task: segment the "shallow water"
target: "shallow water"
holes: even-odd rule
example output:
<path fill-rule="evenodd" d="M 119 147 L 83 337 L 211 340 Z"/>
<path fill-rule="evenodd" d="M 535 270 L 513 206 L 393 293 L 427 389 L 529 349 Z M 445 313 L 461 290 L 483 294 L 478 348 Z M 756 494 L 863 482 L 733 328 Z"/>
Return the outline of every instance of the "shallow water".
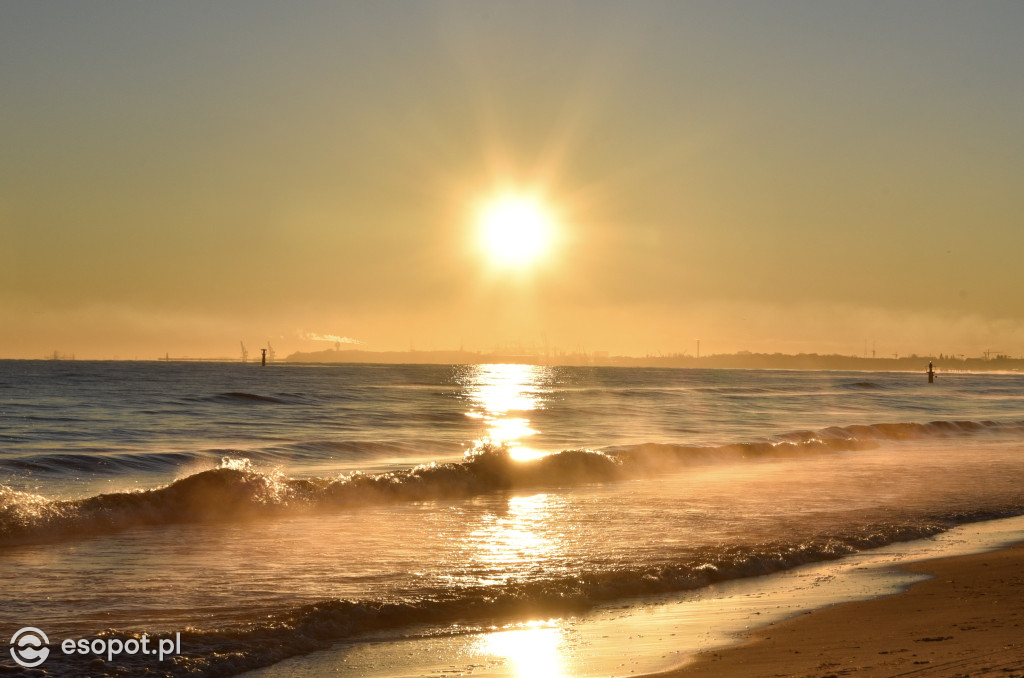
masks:
<path fill-rule="evenodd" d="M 358 676 L 362 678 L 402 678 L 460 676 L 483 678 L 596 678 L 657 673 L 684 665 L 698 653 L 742 643 L 746 633 L 821 607 L 897 593 L 928 576 L 899 569 L 903 565 L 924 560 L 983 552 L 1020 541 L 1024 534 L 1024 516 L 1009 518 L 964 525 L 927 539 L 892 544 L 823 563 L 813 563 L 770 575 L 729 580 L 695 590 L 603 604 L 583 614 L 519 622 L 473 631 L 428 632 L 418 636 L 359 643 L 342 642 L 329 649 L 289 659 L 268 668 L 245 673 L 246 678 L 338 676 Z"/>
<path fill-rule="evenodd" d="M 643 596 L 700 590 L 708 585 L 825 560 L 901 540 L 925 537 L 962 523 L 1024 512 L 1024 377 L 1016 375 L 945 375 L 931 386 L 920 375 L 498 366 L 267 366 L 235 364 L 0 362 L 0 607 L 10 632 L 32 625 L 57 638 L 181 633 L 183 657 L 159 662 L 140 657 L 116 657 L 99 665 L 55 651 L 45 668 L 56 675 L 100 674 L 146 667 L 160 674 L 225 675 L 261 666 L 295 655 L 378 636 L 460 635 L 469 630 L 558 619 Z"/>

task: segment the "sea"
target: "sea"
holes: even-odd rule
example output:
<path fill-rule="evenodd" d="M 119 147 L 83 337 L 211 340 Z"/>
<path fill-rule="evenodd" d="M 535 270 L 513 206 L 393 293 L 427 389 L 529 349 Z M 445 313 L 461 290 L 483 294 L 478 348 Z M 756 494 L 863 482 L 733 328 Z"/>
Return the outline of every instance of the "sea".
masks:
<path fill-rule="evenodd" d="M 1024 375 L 1013 373 L 940 373 L 933 384 L 917 373 L 565 367 L 514 364 L 422 365 L 50 361 L 0 361 L 0 635 L 14 644 L 0 659 L 0 674 L 48 676 L 233 676 L 262 669 L 269 676 L 284 662 L 329 651 L 337 675 L 388 675 L 388 670 L 351 664 L 370 646 L 406 647 L 414 666 L 416 648 L 541 624 L 558 644 L 558 622 L 667 595 L 689 595 L 773 573 L 858 556 L 889 545 L 931 538 L 966 525 L 1024 514 Z M 484 661 L 451 659 L 443 668 L 404 668 L 400 675 L 518 675 L 497 650 Z"/>

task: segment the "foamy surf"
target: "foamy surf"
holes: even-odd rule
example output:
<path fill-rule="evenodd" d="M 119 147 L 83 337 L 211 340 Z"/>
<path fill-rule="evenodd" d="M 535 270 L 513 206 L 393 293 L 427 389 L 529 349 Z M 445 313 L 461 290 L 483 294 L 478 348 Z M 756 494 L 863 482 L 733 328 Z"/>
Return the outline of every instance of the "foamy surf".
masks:
<path fill-rule="evenodd" d="M 586 483 L 615 481 L 676 472 L 689 466 L 866 449 L 886 441 L 1024 433 L 1024 422 L 937 421 L 928 423 L 877 424 L 868 426 L 830 427 L 817 432 L 799 431 L 776 436 L 764 441 L 715 446 L 648 444 L 620 447 L 604 451 L 567 450 L 524 461 L 514 460 L 505 446 L 486 443 L 475 446 L 460 463 L 430 463 L 407 469 L 375 474 L 356 472 L 332 478 L 288 478 L 279 470 L 258 470 L 248 458 L 224 458 L 216 468 L 189 475 L 166 486 L 149 490 L 104 494 L 78 500 L 56 500 L 0 486 L 0 545 L 34 543 L 104 534 L 140 527 L 176 523 L 251 519 L 291 511 L 324 510 L 394 502 L 441 501 L 503 491 L 572 486 Z"/>

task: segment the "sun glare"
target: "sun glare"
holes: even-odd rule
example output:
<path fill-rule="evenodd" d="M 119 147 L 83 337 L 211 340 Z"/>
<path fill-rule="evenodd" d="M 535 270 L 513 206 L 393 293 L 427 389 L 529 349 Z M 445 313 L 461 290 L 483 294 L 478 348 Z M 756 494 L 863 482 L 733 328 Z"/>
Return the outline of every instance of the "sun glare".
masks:
<path fill-rule="evenodd" d="M 494 263 L 510 267 L 523 267 L 539 260 L 548 249 L 552 234 L 552 217 L 541 203 L 533 199 L 524 197 L 504 197 L 491 202 L 482 209 L 479 220 L 481 243 L 485 252 Z"/>

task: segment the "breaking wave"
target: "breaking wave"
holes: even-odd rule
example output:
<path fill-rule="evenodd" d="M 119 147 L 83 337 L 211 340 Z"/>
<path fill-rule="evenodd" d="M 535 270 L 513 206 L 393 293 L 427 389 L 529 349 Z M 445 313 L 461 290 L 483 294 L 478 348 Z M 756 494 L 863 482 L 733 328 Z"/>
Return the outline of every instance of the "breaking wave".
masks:
<path fill-rule="evenodd" d="M 48 542 L 163 524 L 239 520 L 294 511 L 325 510 L 384 503 L 456 499 L 507 490 L 575 485 L 628 479 L 680 471 L 687 467 L 718 463 L 735 463 L 751 459 L 789 457 L 873 448 L 881 442 L 998 433 L 1024 434 L 1024 422 L 937 421 L 929 423 L 901 423 L 832 427 L 817 431 L 797 431 L 761 441 L 715 446 L 647 444 L 609 448 L 602 451 L 571 449 L 527 461 L 515 461 L 504 447 L 483 443 L 467 453 L 465 461 L 427 464 L 403 470 L 372 474 L 359 472 L 333 477 L 289 478 L 279 471 L 258 470 L 248 458 L 224 458 L 217 468 L 195 473 L 157 489 L 103 494 L 82 499 L 54 500 L 0 485 L 0 545 Z"/>

